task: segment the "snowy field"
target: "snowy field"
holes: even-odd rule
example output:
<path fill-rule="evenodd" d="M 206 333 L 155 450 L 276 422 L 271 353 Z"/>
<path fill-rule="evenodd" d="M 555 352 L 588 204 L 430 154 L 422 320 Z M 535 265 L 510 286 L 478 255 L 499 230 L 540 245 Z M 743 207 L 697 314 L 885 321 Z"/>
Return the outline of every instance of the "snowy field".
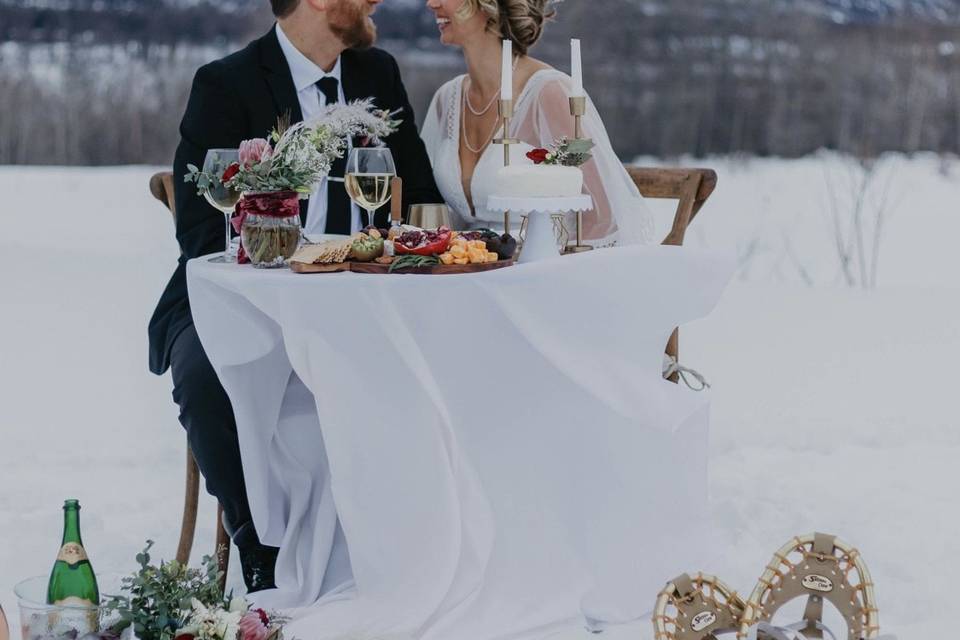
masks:
<path fill-rule="evenodd" d="M 721 185 L 687 238 L 690 245 L 736 249 L 743 266 L 714 314 L 683 331 L 682 360 L 705 373 L 714 385 L 711 478 L 713 533 L 722 551 L 710 566 L 676 569 L 716 573 L 748 594 L 774 550 L 793 535 L 819 530 L 836 533 L 860 548 L 874 575 L 884 631 L 907 639 L 946 638 L 953 619 L 950 580 L 960 572 L 960 520 L 955 492 L 960 484 L 960 420 L 954 410 L 960 345 L 960 255 L 955 246 L 960 233 L 960 163 L 926 156 L 886 158 L 874 175 L 860 217 L 865 257 L 876 255 L 876 289 L 848 285 L 873 278 L 873 261 L 851 257 L 845 275 L 836 247 L 857 247 L 846 230 L 853 227 L 858 175 L 850 163 L 832 155 L 794 161 L 714 159 L 695 162 L 718 169 Z M 75 496 L 82 502 L 84 540 L 97 572 L 130 571 L 145 538 L 155 538 L 159 555 L 171 558 L 178 536 L 186 445 L 170 396 L 170 377 L 156 378 L 146 371 L 146 323 L 178 255 L 169 216 L 146 191 L 151 168 L 71 169 L 0 167 L 3 275 L 0 279 L 4 319 L 0 340 L 0 601 L 16 626 L 16 603 L 12 590 L 18 579 L 48 572 L 59 544 L 62 499 Z M 194 558 L 212 550 L 215 504 L 203 496 Z M 651 636 L 648 622 L 606 634 L 615 640 Z M 887 193 L 878 253 L 871 229 Z M 563 638 L 587 638 L 585 633 L 571 632 Z M 665 228 L 668 209 L 658 205 Z"/>

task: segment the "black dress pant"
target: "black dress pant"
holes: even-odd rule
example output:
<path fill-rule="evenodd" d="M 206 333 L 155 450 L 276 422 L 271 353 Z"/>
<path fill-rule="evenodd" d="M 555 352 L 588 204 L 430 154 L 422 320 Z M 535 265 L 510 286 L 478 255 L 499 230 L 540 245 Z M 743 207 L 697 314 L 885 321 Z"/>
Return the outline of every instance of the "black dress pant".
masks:
<path fill-rule="evenodd" d="M 228 531 L 233 535 L 239 528 L 252 533 L 251 517 L 244 480 L 235 418 L 230 401 L 204 351 L 193 324 L 183 330 L 173 343 L 170 356 L 173 385 L 173 398 L 180 408 L 179 420 L 187 432 L 188 440 L 206 484 L 207 491 L 218 500 L 223 508 Z M 234 540 L 239 548 L 243 543 L 234 535 Z M 254 545 L 259 540 L 251 540 Z"/>

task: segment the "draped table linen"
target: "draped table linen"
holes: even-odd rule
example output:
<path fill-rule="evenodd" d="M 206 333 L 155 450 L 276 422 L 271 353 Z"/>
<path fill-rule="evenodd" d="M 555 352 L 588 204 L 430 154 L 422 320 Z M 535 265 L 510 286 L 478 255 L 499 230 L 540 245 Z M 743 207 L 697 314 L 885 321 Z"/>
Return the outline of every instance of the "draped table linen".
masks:
<path fill-rule="evenodd" d="M 193 260 L 188 265 L 189 294 L 198 335 L 234 406 L 248 494 L 256 529 L 264 543 L 281 547 L 274 590 L 255 595 L 257 604 L 288 609 L 294 619 L 287 631 L 303 640 L 335 638 L 410 638 L 476 640 L 541 637 L 559 624 L 586 623 L 593 626 L 634 619 L 650 609 L 658 589 L 675 574 L 694 569 L 707 544 L 698 521 L 706 515 L 708 397 L 661 379 L 662 350 L 674 327 L 709 314 L 732 274 L 732 261 L 723 255 L 680 248 L 639 246 L 608 249 L 477 274 L 448 276 L 333 274 L 306 275 Z"/>

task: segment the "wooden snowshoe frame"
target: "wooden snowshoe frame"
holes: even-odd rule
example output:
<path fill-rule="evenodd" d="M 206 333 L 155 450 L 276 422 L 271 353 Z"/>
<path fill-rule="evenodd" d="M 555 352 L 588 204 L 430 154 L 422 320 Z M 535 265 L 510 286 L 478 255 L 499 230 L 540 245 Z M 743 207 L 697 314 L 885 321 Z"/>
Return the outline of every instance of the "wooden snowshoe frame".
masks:
<path fill-rule="evenodd" d="M 716 634 L 736 632 L 745 607 L 743 600 L 726 584 L 714 576 L 699 573 L 692 577 L 685 573 L 669 582 L 658 595 L 653 617 L 655 640 L 716 640 Z"/>
<path fill-rule="evenodd" d="M 789 602 L 799 598 L 808 598 L 804 616 L 807 626 L 800 630 L 808 639 L 820 639 L 824 634 L 817 624 L 822 624 L 823 604 L 825 600 L 833 604 L 841 614 L 849 630 L 848 640 L 870 640 L 878 637 L 879 630 L 878 611 L 871 576 L 858 550 L 831 535 L 816 533 L 792 539 L 775 553 L 746 604 L 737 638 L 746 638 L 750 627 L 759 622 L 770 622 L 777 611 Z"/>

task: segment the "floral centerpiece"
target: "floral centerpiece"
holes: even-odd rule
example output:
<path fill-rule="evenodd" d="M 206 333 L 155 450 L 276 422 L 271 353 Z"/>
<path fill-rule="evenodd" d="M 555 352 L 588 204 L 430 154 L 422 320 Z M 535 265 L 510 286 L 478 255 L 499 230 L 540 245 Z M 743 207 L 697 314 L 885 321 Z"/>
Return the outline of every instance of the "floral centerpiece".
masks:
<path fill-rule="evenodd" d="M 98 636 L 103 640 L 115 639 L 156 640 L 282 640 L 285 619 L 260 609 L 254 609 L 242 598 L 221 593 L 219 585 L 222 576 L 213 557 L 203 557 L 203 569 L 192 569 L 173 561 L 152 565 L 149 551 L 153 543 L 149 540 L 146 547 L 137 557 L 139 568 L 136 573 L 123 579 L 122 594 L 108 596 L 103 610 L 117 620 Z"/>
<path fill-rule="evenodd" d="M 580 167 L 591 159 L 590 151 L 595 145 L 591 139 L 569 139 L 564 137 L 556 141 L 550 149 L 540 148 L 533 149 L 525 155 L 536 164 L 553 165 Z"/>
<path fill-rule="evenodd" d="M 298 247 L 300 235 L 299 199 L 308 197 L 317 183 L 327 176 L 335 160 L 344 156 L 350 139 L 359 138 L 366 144 L 376 144 L 396 130 L 401 122 L 392 119 L 391 113 L 374 109 L 370 99 L 343 105 L 329 105 L 317 118 L 290 126 L 289 117 L 281 119 L 269 137 L 242 141 L 239 150 L 239 162 L 230 165 L 221 176 L 201 172 L 195 165 L 188 165 L 189 172 L 184 176 L 185 182 L 195 182 L 201 195 L 214 186 L 222 185 L 243 193 L 233 221 L 234 228 L 241 233 L 242 242 L 240 262 L 250 262 L 260 267 L 282 266 Z"/>

